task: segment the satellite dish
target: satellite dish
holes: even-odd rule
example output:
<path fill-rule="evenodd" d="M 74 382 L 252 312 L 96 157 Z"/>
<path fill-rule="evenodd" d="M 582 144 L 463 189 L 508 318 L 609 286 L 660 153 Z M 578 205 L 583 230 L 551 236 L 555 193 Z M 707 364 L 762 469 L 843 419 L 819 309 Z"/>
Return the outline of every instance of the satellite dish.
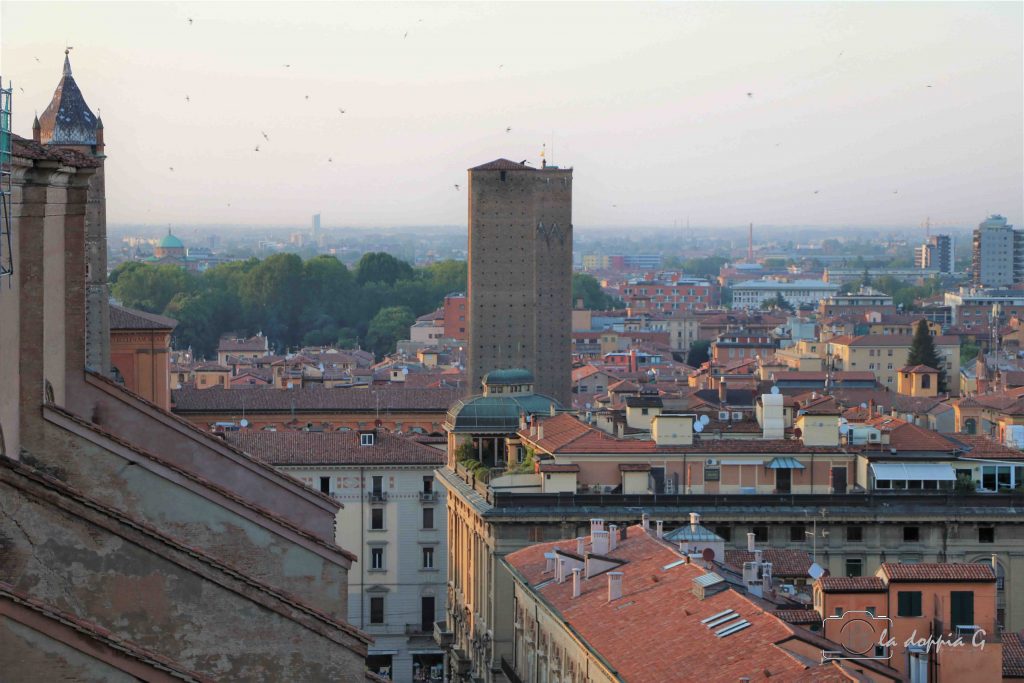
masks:
<path fill-rule="evenodd" d="M 248 420 L 243 418 L 239 421 L 240 426 L 244 428 L 249 426 L 249 422 Z"/>
<path fill-rule="evenodd" d="M 701 422 L 697 422 L 693 427 L 694 431 L 698 432 L 698 433 L 702 432 L 704 428 L 704 424 Z"/>
<path fill-rule="evenodd" d="M 713 549 L 707 546 L 702 552 L 702 558 L 707 562 L 712 562 L 715 558 L 715 553 Z"/>
<path fill-rule="evenodd" d="M 860 404 L 860 408 L 865 409 L 867 409 L 868 406 L 867 403 L 863 402 Z"/>
<path fill-rule="evenodd" d="M 591 410 L 592 404 L 589 402 L 588 401 L 585 405 L 586 410 Z"/>
<path fill-rule="evenodd" d="M 710 418 L 706 415 L 701 415 L 699 421 L 702 426 L 706 426 L 710 421 Z"/>
<path fill-rule="evenodd" d="M 801 438 L 802 436 L 802 432 L 801 428 L 797 427 L 798 428 L 794 428 L 793 433 L 796 438 Z"/>
<path fill-rule="evenodd" d="M 811 578 L 815 580 L 819 579 L 823 574 L 824 576 L 825 570 L 821 566 L 816 563 L 812 563 L 808 570 L 808 573 Z"/>
<path fill-rule="evenodd" d="M 840 434 L 844 435 L 848 434 L 849 430 L 850 429 L 848 425 L 844 424 L 840 425 L 839 430 Z"/>
<path fill-rule="evenodd" d="M 780 389 L 776 386 L 772 386 L 770 391 L 772 395 L 776 395 L 780 393 Z"/>

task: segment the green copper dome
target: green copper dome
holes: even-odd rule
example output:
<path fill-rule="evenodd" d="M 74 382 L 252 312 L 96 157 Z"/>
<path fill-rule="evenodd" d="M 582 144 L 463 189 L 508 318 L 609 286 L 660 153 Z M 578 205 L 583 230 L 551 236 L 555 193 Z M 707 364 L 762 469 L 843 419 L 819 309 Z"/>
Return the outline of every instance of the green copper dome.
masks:
<path fill-rule="evenodd" d="M 488 385 L 512 385 L 533 384 L 534 380 L 532 373 L 529 370 L 521 368 L 514 368 L 510 369 L 500 369 L 494 370 L 483 376 L 483 384 Z"/>
<path fill-rule="evenodd" d="M 184 249 L 184 243 L 178 238 L 169 232 L 160 241 L 158 246 L 165 249 L 172 248 L 177 248 Z"/>

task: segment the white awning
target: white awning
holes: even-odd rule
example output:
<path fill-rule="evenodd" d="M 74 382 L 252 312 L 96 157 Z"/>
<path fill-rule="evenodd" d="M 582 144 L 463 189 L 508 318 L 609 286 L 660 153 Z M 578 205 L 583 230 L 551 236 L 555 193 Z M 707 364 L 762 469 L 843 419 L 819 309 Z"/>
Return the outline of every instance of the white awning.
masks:
<path fill-rule="evenodd" d="M 876 480 L 889 480 L 906 481 L 910 480 L 929 481 L 956 481 L 956 473 L 949 463 L 872 463 L 871 468 Z"/>

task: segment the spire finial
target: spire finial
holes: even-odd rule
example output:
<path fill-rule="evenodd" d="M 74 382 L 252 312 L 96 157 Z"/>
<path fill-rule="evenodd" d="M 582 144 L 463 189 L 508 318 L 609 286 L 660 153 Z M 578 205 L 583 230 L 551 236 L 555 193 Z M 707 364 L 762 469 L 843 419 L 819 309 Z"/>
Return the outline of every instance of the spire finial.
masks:
<path fill-rule="evenodd" d="M 71 76 L 72 72 L 69 59 L 69 55 L 70 51 L 73 47 L 66 44 L 64 68 L 63 72 L 64 76 Z"/>

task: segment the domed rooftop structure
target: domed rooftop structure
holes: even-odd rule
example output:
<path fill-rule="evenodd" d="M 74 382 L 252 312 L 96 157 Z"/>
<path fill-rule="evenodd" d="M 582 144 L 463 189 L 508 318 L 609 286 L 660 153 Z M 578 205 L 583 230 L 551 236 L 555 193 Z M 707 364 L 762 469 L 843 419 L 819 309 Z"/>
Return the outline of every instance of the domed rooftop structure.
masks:
<path fill-rule="evenodd" d="M 525 368 L 491 370 L 483 379 L 484 394 L 458 400 L 448 411 L 445 426 L 450 432 L 481 434 L 509 434 L 518 431 L 521 417 L 541 414 L 549 415 L 566 410 L 557 400 L 549 396 L 533 392 L 533 375 Z"/>
<path fill-rule="evenodd" d="M 45 144 L 93 146 L 97 144 L 97 119 L 91 111 L 73 77 L 69 59 L 69 53 L 66 49 L 63 74 L 50 103 L 39 118 L 40 132 L 40 141 Z"/>
<path fill-rule="evenodd" d="M 158 246 L 162 248 L 184 248 L 184 243 L 169 231 L 168 234 L 161 238 Z"/>

